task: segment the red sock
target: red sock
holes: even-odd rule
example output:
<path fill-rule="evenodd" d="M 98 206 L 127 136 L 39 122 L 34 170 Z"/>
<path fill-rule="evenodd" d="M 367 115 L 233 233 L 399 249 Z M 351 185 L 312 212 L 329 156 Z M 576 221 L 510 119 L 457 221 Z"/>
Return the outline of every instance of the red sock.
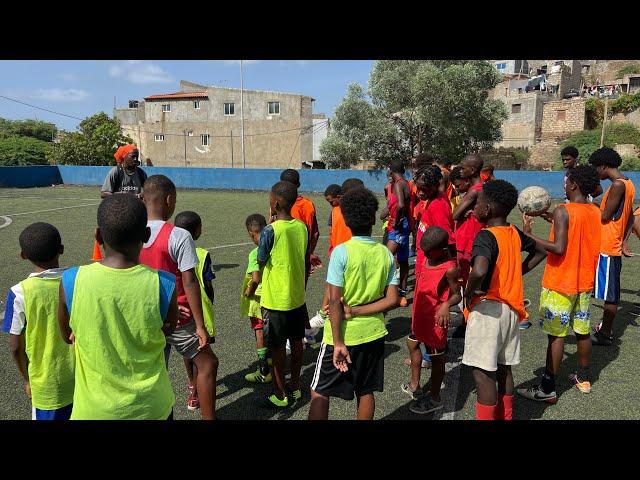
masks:
<path fill-rule="evenodd" d="M 495 420 L 495 415 L 496 405 L 490 406 L 492 405 L 484 405 L 476 402 L 475 406 L 476 410 L 476 420 Z"/>
<path fill-rule="evenodd" d="M 498 395 L 498 399 L 496 407 L 495 416 L 495 420 L 512 420 L 512 413 L 513 395 L 508 395 Z"/>

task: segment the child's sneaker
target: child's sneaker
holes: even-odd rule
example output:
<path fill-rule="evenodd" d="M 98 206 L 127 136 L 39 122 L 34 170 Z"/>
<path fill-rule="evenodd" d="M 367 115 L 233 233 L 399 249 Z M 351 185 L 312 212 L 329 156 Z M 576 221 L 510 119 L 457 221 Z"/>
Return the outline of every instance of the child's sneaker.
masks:
<path fill-rule="evenodd" d="M 424 395 L 422 398 L 410 404 L 409 409 L 412 412 L 418 414 L 426 414 L 443 408 L 443 402 L 434 400 L 431 395 Z"/>
<path fill-rule="evenodd" d="M 303 343 L 307 344 L 308 345 L 315 345 L 317 342 L 315 338 L 319 330 L 315 328 L 310 328 L 312 329 L 305 329 L 305 336 L 303 339 Z"/>
<path fill-rule="evenodd" d="M 400 387 L 402 391 L 406 393 L 414 400 L 419 400 L 424 394 L 423 390 L 418 386 L 415 390 L 412 390 L 411 387 L 410 382 L 406 382 L 400 385 Z"/>
<path fill-rule="evenodd" d="M 544 402 L 549 404 L 553 404 L 557 403 L 558 398 L 556 392 L 554 391 L 547 393 L 544 392 L 539 385 L 528 388 L 522 388 L 517 390 L 518 395 L 533 401 Z"/>
<path fill-rule="evenodd" d="M 258 406 L 262 408 L 275 409 L 284 409 L 289 406 L 288 397 L 285 396 L 284 400 L 279 400 L 273 393 L 271 396 L 265 397 L 260 398 L 257 402 Z"/>
<path fill-rule="evenodd" d="M 601 332 L 601 328 L 602 324 L 599 324 L 596 328 L 594 333 L 590 335 L 593 345 L 598 346 L 612 346 L 614 342 L 613 336 L 607 336 Z"/>
<path fill-rule="evenodd" d="M 569 376 L 569 378 L 571 382 L 579 391 L 583 393 L 588 394 L 591 392 L 591 385 L 589 381 L 586 381 L 580 382 L 576 373 L 574 373 Z"/>
<path fill-rule="evenodd" d="M 519 323 L 518 328 L 521 330 L 525 330 L 531 327 L 532 326 L 532 322 L 528 321 L 523 322 Z"/>
<path fill-rule="evenodd" d="M 265 376 L 266 375 L 261 374 L 260 369 L 259 369 L 254 372 L 246 375 L 245 376 L 245 380 L 252 383 L 268 383 L 272 381 L 272 377 L 271 373 L 269 373 Z"/>
<path fill-rule="evenodd" d="M 290 342 L 287 338 L 285 349 L 286 347 L 286 354 L 289 355 L 291 354 L 291 349 Z"/>
<path fill-rule="evenodd" d="M 200 408 L 199 400 L 197 395 L 195 394 L 194 393 L 194 387 L 190 386 L 188 387 L 189 391 L 189 394 L 187 403 L 187 407 L 189 411 L 194 411 Z"/>
<path fill-rule="evenodd" d="M 289 390 L 287 396 L 289 401 L 289 405 L 294 407 L 297 403 L 297 402 L 301 400 L 302 396 L 300 388 L 295 390 Z"/>
<path fill-rule="evenodd" d="M 309 321 L 310 327 L 313 329 L 318 329 L 323 328 L 327 319 L 327 317 L 324 313 L 323 311 L 319 310 L 314 317 L 312 317 Z"/>

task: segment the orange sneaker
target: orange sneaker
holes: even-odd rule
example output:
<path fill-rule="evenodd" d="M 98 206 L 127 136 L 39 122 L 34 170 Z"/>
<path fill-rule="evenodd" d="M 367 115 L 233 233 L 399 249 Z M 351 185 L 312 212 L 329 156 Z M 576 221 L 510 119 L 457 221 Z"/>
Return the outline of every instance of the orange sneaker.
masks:
<path fill-rule="evenodd" d="M 403 308 L 408 306 L 408 301 L 406 297 L 400 297 L 399 304 L 399 306 Z"/>

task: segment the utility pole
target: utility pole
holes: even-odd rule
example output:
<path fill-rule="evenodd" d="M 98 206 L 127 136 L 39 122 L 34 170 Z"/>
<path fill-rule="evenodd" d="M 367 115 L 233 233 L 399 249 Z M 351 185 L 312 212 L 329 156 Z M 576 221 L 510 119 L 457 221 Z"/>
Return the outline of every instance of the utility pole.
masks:
<path fill-rule="evenodd" d="M 187 131 L 185 130 L 183 130 L 184 142 L 184 159 L 185 167 L 187 167 L 187 148 L 186 144 L 187 136 Z"/>
<path fill-rule="evenodd" d="M 230 144 L 231 148 L 231 168 L 235 167 L 234 166 L 234 162 L 233 145 L 233 130 L 231 130 Z"/>
<path fill-rule="evenodd" d="M 243 168 L 246 168 L 245 145 L 244 121 L 244 117 L 243 94 L 243 62 L 244 61 L 240 60 L 241 80 L 241 138 L 242 150 Z"/>
<path fill-rule="evenodd" d="M 608 102 L 609 96 L 605 97 L 605 103 L 603 120 L 601 136 L 600 143 L 600 148 L 604 147 L 603 146 L 605 129 L 605 128 L 607 120 L 608 110 Z"/>

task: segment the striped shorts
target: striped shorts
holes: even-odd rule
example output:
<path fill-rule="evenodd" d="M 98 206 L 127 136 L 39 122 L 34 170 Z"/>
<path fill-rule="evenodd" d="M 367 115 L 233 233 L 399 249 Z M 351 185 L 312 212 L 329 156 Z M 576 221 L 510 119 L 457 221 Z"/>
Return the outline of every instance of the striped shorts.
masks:
<path fill-rule="evenodd" d="M 607 302 L 619 304 L 620 296 L 620 282 L 622 262 L 621 256 L 611 256 L 600 253 L 596 272 L 594 292 L 594 298 L 601 299 Z"/>

